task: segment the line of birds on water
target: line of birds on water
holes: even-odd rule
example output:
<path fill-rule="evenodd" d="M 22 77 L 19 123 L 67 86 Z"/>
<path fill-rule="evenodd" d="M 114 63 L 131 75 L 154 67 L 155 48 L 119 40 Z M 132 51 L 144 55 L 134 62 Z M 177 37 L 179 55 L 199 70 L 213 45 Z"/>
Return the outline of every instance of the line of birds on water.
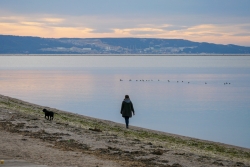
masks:
<path fill-rule="evenodd" d="M 137 80 L 136 81 L 144 82 L 144 81 L 146 82 L 150 81 L 154 81 L 152 80 Z M 224 85 L 230 84 L 232 83 L 225 82 Z M 133 81 L 131 79 L 128 81 Z M 185 81 L 180 81 L 183 83 Z M 121 78 L 120 81 L 123 81 Z M 160 81 L 159 78 L 158 81 Z M 170 82 L 170 80 L 167 81 Z M 207 84 L 207 82 L 204 83 Z M 177 83 L 179 82 L 178 80 Z M 188 84 L 190 83 L 189 81 Z"/>

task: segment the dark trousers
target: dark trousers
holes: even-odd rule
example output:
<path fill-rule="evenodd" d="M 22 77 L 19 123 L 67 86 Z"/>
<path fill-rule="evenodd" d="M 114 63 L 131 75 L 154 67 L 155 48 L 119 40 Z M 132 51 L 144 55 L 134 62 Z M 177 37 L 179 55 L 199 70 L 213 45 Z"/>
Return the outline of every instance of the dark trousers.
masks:
<path fill-rule="evenodd" d="M 123 117 L 125 118 L 126 128 L 128 128 L 129 122 L 129 117 Z"/>

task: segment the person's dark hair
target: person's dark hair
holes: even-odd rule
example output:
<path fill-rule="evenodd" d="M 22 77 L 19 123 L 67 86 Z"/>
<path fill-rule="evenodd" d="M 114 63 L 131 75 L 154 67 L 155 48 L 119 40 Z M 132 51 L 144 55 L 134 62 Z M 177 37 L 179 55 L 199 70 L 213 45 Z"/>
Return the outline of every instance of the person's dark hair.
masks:
<path fill-rule="evenodd" d="M 129 95 L 125 95 L 125 98 L 129 98 Z"/>

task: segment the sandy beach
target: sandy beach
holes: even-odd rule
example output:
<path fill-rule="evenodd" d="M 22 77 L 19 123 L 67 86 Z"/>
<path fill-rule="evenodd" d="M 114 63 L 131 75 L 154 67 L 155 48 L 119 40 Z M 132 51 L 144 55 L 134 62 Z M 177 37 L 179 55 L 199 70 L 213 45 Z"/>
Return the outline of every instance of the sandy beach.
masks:
<path fill-rule="evenodd" d="M 47 165 L 53 167 L 130 167 L 156 167 L 205 167 L 226 166 L 233 167 L 237 166 L 244 167 L 250 166 L 250 149 L 209 141 L 201 140 L 193 138 L 131 126 L 130 129 L 126 129 L 125 125 L 106 120 L 97 119 L 52 108 L 31 103 L 1 95 L 0 96 L 0 155 L 7 156 L 16 159 L 20 159 L 40 165 Z M 55 113 L 53 121 L 45 119 L 42 110 L 45 108 Z"/>

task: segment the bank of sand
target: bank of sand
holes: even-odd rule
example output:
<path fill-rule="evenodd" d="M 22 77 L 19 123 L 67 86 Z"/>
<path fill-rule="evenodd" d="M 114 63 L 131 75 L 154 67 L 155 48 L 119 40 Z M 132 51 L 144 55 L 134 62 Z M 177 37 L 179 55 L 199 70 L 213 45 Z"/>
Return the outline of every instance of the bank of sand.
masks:
<path fill-rule="evenodd" d="M 26 102 L 5 96 L 0 95 L 0 154 L 3 156 L 8 156 L 14 159 L 21 159 L 30 162 L 42 165 L 54 166 L 101 167 L 118 167 L 122 166 L 126 167 L 130 166 L 137 167 L 145 166 L 146 167 L 153 167 L 157 166 L 162 167 L 191 167 L 234 166 L 250 166 L 250 149 L 237 147 L 224 144 L 196 139 L 167 133 L 160 132 L 132 126 L 128 129 L 124 128 L 124 125 L 109 121 L 92 118 L 55 109 Z M 42 110 L 44 107 L 55 112 L 54 121 L 49 121 L 45 119 Z"/>

